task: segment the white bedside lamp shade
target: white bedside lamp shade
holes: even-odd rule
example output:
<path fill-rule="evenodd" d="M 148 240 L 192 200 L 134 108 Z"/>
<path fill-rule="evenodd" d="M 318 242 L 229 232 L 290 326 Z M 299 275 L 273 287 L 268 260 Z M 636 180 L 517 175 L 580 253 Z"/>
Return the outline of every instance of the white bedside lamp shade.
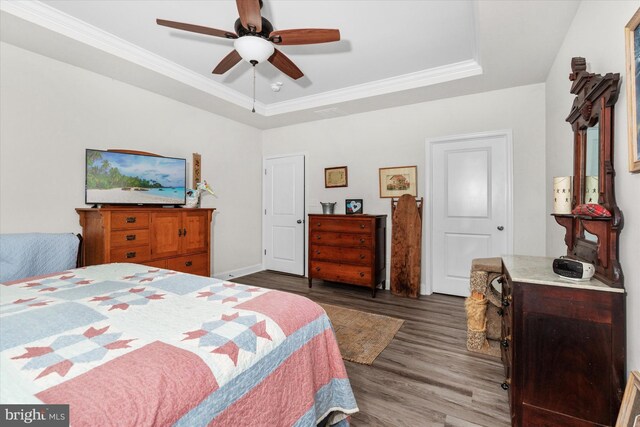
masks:
<path fill-rule="evenodd" d="M 250 63 L 254 62 L 259 63 L 265 61 L 273 54 L 274 50 L 273 44 L 267 40 L 257 36 L 246 35 L 235 40 L 234 42 L 234 46 L 236 50 L 244 60 Z"/>

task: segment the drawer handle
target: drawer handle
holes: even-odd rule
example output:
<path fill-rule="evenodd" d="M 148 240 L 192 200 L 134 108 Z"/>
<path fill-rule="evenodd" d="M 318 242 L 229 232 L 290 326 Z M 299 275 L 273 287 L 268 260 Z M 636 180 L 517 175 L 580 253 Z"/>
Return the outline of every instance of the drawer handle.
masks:
<path fill-rule="evenodd" d="M 363 229 L 365 228 L 365 224 L 360 224 L 360 228 Z"/>
<path fill-rule="evenodd" d="M 317 240 L 320 240 L 321 238 L 320 234 L 319 236 L 318 234 L 316 237 Z"/>
<path fill-rule="evenodd" d="M 190 260 L 191 261 L 186 261 L 185 264 L 186 267 L 191 267 L 192 265 L 192 261 Z"/>
<path fill-rule="evenodd" d="M 127 217 L 126 220 L 127 223 L 136 223 L 136 219 L 138 218 L 135 217 Z"/>
<path fill-rule="evenodd" d="M 365 273 L 363 272 L 361 272 L 359 273 L 360 277 L 364 277 L 365 275 Z"/>
<path fill-rule="evenodd" d="M 136 252 L 134 251 L 130 252 L 127 252 L 126 254 L 126 258 L 128 259 L 137 257 L 136 256 Z"/>
<path fill-rule="evenodd" d="M 320 255 L 322 253 L 320 251 L 316 251 L 316 255 Z"/>
<path fill-rule="evenodd" d="M 183 236 L 186 236 L 187 234 L 187 230 L 185 227 L 183 230 Z"/>
<path fill-rule="evenodd" d="M 500 343 L 502 347 L 506 349 L 507 348 L 509 347 L 509 341 L 511 340 L 511 336 L 510 335 L 506 337 L 500 342 Z"/>
<path fill-rule="evenodd" d="M 510 386 L 510 379 L 506 379 L 501 385 L 501 388 L 504 390 L 508 390 Z"/>
<path fill-rule="evenodd" d="M 320 271 L 322 269 L 320 267 L 316 267 L 315 269 L 316 271 Z"/>
<path fill-rule="evenodd" d="M 136 235 L 134 234 L 130 234 L 132 235 L 126 235 L 126 239 L 127 241 L 131 241 L 136 240 Z"/>
<path fill-rule="evenodd" d="M 181 237 L 182 237 L 182 229 L 178 229 L 178 236 Z"/>
<path fill-rule="evenodd" d="M 321 223 L 317 223 L 317 227 L 320 227 L 321 225 Z"/>
<path fill-rule="evenodd" d="M 359 258 L 362 259 L 366 258 L 365 257 L 365 255 L 364 254 L 360 254 Z"/>
<path fill-rule="evenodd" d="M 365 239 L 360 239 L 360 243 L 363 244 L 365 243 Z"/>

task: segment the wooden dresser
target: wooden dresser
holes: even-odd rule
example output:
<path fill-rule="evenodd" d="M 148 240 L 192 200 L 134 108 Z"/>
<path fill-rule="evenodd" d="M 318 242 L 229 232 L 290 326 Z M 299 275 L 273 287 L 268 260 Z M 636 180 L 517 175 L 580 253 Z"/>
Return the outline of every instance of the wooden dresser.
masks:
<path fill-rule="evenodd" d="M 75 209 L 80 217 L 83 239 L 83 266 L 119 262 L 130 262 L 210 277 L 210 258 L 211 254 L 210 235 L 210 225 L 214 209 L 160 208 L 138 207 L 105 207 L 101 208 L 81 208 Z"/>
<path fill-rule="evenodd" d="M 313 278 L 370 287 L 374 298 L 377 285 L 381 283 L 384 290 L 386 273 L 386 215 L 322 215 L 310 214 L 308 219 L 309 231 L 309 241 L 308 262 L 309 270 L 308 279 L 311 288 Z"/>
<path fill-rule="evenodd" d="M 521 256 L 502 257 L 505 279 L 502 284 L 502 355 L 506 378 L 501 387 L 508 391 L 513 426 L 614 426 L 620 405 L 625 383 L 625 316 L 624 289 L 611 287 L 595 279 L 585 282 L 572 282 L 555 275 L 552 270 L 552 258 Z"/>

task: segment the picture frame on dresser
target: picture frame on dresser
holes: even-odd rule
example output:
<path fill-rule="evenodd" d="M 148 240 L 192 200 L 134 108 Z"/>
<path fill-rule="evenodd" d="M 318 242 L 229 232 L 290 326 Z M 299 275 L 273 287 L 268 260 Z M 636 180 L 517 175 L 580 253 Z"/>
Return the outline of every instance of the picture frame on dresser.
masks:
<path fill-rule="evenodd" d="M 363 199 L 346 199 L 345 202 L 345 213 L 348 215 L 358 214 L 362 214 L 363 212 Z"/>
<path fill-rule="evenodd" d="M 618 418 L 616 422 L 616 427 L 640 427 L 640 371 L 631 371 L 625 390 Z"/>
<path fill-rule="evenodd" d="M 640 9 L 638 9 L 625 27 L 626 55 L 627 91 L 628 130 L 629 134 L 629 171 L 633 173 L 640 173 L 640 133 L 639 129 L 640 115 L 640 107 L 638 103 L 640 99 Z"/>
<path fill-rule="evenodd" d="M 387 167 L 379 169 L 379 186 L 380 198 L 397 198 L 405 194 L 409 194 L 412 196 L 417 197 L 417 166 L 400 166 L 398 167 Z"/>

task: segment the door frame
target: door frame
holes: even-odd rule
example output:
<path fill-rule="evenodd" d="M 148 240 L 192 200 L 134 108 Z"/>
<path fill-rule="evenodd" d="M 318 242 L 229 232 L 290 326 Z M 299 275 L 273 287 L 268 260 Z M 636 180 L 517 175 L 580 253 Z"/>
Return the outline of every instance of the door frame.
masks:
<path fill-rule="evenodd" d="M 262 230 L 261 237 L 261 254 L 262 270 L 266 270 L 266 258 L 265 254 L 266 232 L 266 215 L 264 214 L 267 205 L 266 196 L 266 182 L 265 175 L 266 164 L 268 160 L 298 156 L 302 156 L 304 168 L 303 173 L 303 222 L 304 226 L 303 233 L 304 238 L 303 245 L 303 276 L 306 277 L 308 272 L 307 251 L 308 231 L 307 222 L 307 184 L 308 180 L 307 173 L 307 166 L 308 152 L 295 152 L 276 155 L 263 156 L 261 171 L 262 181 L 262 190 L 261 225 Z"/>
<path fill-rule="evenodd" d="M 427 273 L 423 275 L 425 282 L 421 284 L 421 294 L 429 295 L 433 293 L 433 284 L 432 253 L 431 246 L 433 231 L 433 169 L 432 164 L 433 154 L 432 156 L 433 148 L 436 144 L 444 144 L 466 140 L 480 139 L 489 137 L 502 136 L 506 137 L 507 180 L 506 186 L 507 208 L 506 221 L 505 225 L 507 234 L 507 254 L 513 254 L 513 243 L 514 233 L 513 226 L 514 222 L 513 217 L 513 138 L 511 129 L 502 129 L 504 130 L 489 131 L 473 133 L 452 135 L 444 137 L 432 138 L 427 138 L 425 146 L 425 164 L 427 172 L 425 175 L 425 183 L 427 207 L 423 212 L 426 217 L 423 221 L 428 224 L 428 233 L 423 233 L 423 264 L 427 269 Z"/>

